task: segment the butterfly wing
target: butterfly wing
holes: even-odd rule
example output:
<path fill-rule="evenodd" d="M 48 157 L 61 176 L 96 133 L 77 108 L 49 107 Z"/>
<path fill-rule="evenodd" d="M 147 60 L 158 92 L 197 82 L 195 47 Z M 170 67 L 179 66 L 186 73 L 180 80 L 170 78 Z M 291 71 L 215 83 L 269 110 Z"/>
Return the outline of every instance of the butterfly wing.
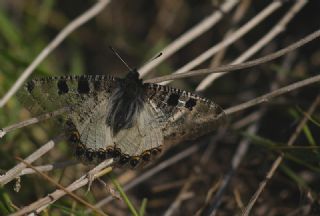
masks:
<path fill-rule="evenodd" d="M 165 116 L 154 107 L 147 101 L 144 106 L 137 119 L 133 127 L 126 129 L 122 129 L 114 138 L 115 146 L 120 149 L 122 154 L 135 157 L 139 160 L 144 154 L 145 156 L 152 151 L 154 152 L 159 150 L 163 144 L 164 139 L 162 130 L 164 125 Z"/>
<path fill-rule="evenodd" d="M 226 123 L 226 116 L 222 108 L 212 101 L 201 97 L 189 92 L 167 86 L 163 86 L 155 84 L 148 84 L 148 96 L 151 103 L 165 116 L 166 122 L 165 126 L 163 127 L 164 143 L 166 147 L 186 140 L 191 140 L 213 131 L 218 127 Z"/>
<path fill-rule="evenodd" d="M 86 108 L 90 109 L 90 107 L 81 106 L 84 102 L 93 104 L 99 100 L 99 96 L 107 97 L 114 86 L 114 78 L 107 76 L 101 76 L 97 75 L 95 76 L 73 76 L 51 77 L 32 80 L 26 83 L 23 90 L 18 92 L 18 96 L 22 103 L 34 114 L 39 114 L 47 112 L 51 112 L 66 107 L 70 107 L 74 109 L 80 108 L 87 112 Z M 96 94 L 104 91 L 104 95 Z"/>
<path fill-rule="evenodd" d="M 85 155 L 79 152 L 86 152 L 88 157 L 92 157 L 91 150 L 97 151 L 97 149 L 104 148 L 110 143 L 110 129 L 106 125 L 104 116 L 109 97 L 116 84 L 115 79 L 108 76 L 97 76 L 75 76 L 53 77 L 32 80 L 26 83 L 23 90 L 19 91 L 18 96 L 24 105 L 34 114 L 40 114 L 55 111 L 59 109 L 68 107 L 70 110 L 62 115 L 62 119 L 66 125 L 65 129 L 70 141 L 77 146 L 78 153 L 83 160 Z"/>
<path fill-rule="evenodd" d="M 110 95 L 117 84 L 114 78 L 103 76 L 83 76 L 79 77 L 69 77 L 51 78 L 29 81 L 25 87 L 25 91 L 20 92 L 20 98 L 25 99 L 27 107 L 34 113 L 48 112 L 69 106 L 70 111 L 64 115 L 65 118 L 70 141 L 76 144 L 76 154 L 81 161 L 86 162 L 93 162 L 95 163 L 110 157 L 118 159 L 120 164 L 124 164 L 129 162 L 131 166 L 135 166 L 141 161 L 148 161 L 152 153 L 157 153 L 162 149 L 164 145 L 174 144 L 189 139 L 193 139 L 213 130 L 225 122 L 225 116 L 223 110 L 215 103 L 185 91 L 155 84 L 144 84 L 145 88 L 144 96 L 145 102 L 130 128 L 123 128 L 116 134 L 112 133 L 106 121 L 107 117 L 107 109 L 110 104 Z"/>

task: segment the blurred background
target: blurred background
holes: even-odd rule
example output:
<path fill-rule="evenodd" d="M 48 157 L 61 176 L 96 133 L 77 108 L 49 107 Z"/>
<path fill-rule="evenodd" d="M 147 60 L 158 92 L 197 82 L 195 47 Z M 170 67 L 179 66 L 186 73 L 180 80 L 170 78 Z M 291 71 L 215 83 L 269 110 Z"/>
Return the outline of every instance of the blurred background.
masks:
<path fill-rule="evenodd" d="M 232 158 L 239 142 L 245 138 L 249 139 L 251 145 L 222 199 L 218 215 L 233 215 L 240 212 L 253 194 L 279 152 L 284 152 L 287 157 L 254 208 L 254 215 L 307 215 L 315 210 L 320 214 L 319 197 L 320 166 L 319 141 L 319 107 L 315 112 L 296 143 L 300 148 L 283 150 L 280 146 L 285 145 L 308 108 L 319 93 L 319 83 L 278 98 L 265 105 L 253 108 L 229 117 L 230 128 L 223 135 L 210 149 L 207 144 L 213 142 L 214 133 L 194 142 L 184 143 L 169 150 L 156 164 L 158 164 L 192 145 L 203 143 L 199 151 L 186 159 L 171 166 L 128 192 L 129 196 L 136 205 L 140 205 L 143 198 L 147 198 L 147 215 L 162 215 L 177 198 L 179 192 L 189 178 L 193 176 L 192 183 L 188 190 L 190 196 L 181 202 L 172 215 L 193 215 L 197 212 L 202 212 L 205 216 L 213 201 L 212 197 L 216 190 L 208 197 L 208 191 L 219 182 L 229 170 Z M 112 46 L 130 66 L 139 68 L 173 41 L 211 14 L 227 1 L 163 0 L 150 1 L 144 0 L 129 1 L 118 0 L 112 2 L 97 16 L 71 34 L 62 44 L 49 55 L 33 73 L 32 77 L 90 74 L 101 74 L 122 77 L 127 73 L 127 69 L 107 47 Z M 0 98 L 6 93 L 23 71 L 50 41 L 72 20 L 93 5 L 97 1 L 81 0 L 56 1 L 52 0 L 11 0 L 0 2 Z M 269 92 L 273 85 L 279 87 L 319 74 L 320 58 L 319 39 L 275 61 L 256 67 L 232 73 L 221 78 L 200 94 L 213 100 L 225 109 Z M 147 77 L 149 78 L 172 73 L 226 37 L 228 31 L 237 29 L 250 20 L 273 1 L 242 0 L 230 12 L 222 13 L 222 19 L 213 27 L 189 43 L 154 69 Z M 15 156 L 26 157 L 50 139 L 59 133 L 59 128 L 52 123 L 46 122 L 11 132 L 0 140 L 0 168 L 3 173 L 16 164 Z M 319 28 L 319 17 L 320 1 L 310 0 L 289 23 L 284 31 L 263 47 L 252 59 L 265 55 L 287 46 Z M 14 206 L 23 207 L 53 191 L 55 187 L 36 175 L 22 177 L 21 188 L 18 193 L 13 191 L 14 182 L 0 188 L 0 216 L 14 211 Z M 282 6 L 257 26 L 226 49 L 220 60 L 213 57 L 196 68 L 206 68 L 230 63 L 268 32 L 296 1 L 283 1 Z M 0 128 L 31 117 L 29 113 L 14 96 L 0 111 Z M 53 171 L 48 174 L 63 185 L 70 183 L 89 169 L 82 164 L 73 167 Z M 81 214 L 82 205 L 74 206 L 74 201 L 67 196 L 48 208 L 48 215 L 62 215 Z M 72 159 L 72 151 L 66 142 L 62 142 L 44 158 L 39 160 L 34 164 L 45 164 Z M 245 133 L 247 124 L 237 130 L 231 128 L 234 123 L 253 113 L 263 111 L 262 117 L 248 123 L 258 123 L 259 128 L 255 134 Z M 77 192 L 90 202 L 95 203 L 109 195 L 108 189 L 102 190 L 102 184 L 95 184 L 89 194 L 84 195 L 86 188 Z M 111 215 L 128 215 L 128 208 L 122 201 L 116 200 L 104 206 L 103 210 Z M 193 92 L 204 77 L 193 78 L 174 81 L 169 85 Z M 128 177 L 118 180 L 125 185 L 146 170 L 132 171 L 116 170 L 114 174 Z M 203 154 L 212 150 L 205 165 L 200 163 Z"/>

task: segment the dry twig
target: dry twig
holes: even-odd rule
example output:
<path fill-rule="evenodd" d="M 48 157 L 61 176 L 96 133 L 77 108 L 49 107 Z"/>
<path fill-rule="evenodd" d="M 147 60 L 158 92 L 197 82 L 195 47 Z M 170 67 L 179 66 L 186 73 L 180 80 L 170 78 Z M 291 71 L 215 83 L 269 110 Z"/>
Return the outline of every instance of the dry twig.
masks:
<path fill-rule="evenodd" d="M 235 65 L 243 62 L 250 58 L 252 56 L 265 46 L 265 45 L 271 41 L 278 35 L 285 30 L 287 25 L 294 17 L 305 5 L 308 2 L 305 0 L 298 0 L 291 8 L 275 26 L 266 34 L 258 41 L 245 52 L 235 60 L 229 64 L 231 65 Z M 197 85 L 196 91 L 202 91 L 208 87 L 213 81 L 222 76 L 228 73 L 226 72 L 224 73 L 214 73 L 209 75 L 204 79 L 201 82 L 198 86 Z"/>
<path fill-rule="evenodd" d="M 163 55 L 153 61 L 150 62 L 139 69 L 139 71 L 142 77 L 143 77 L 155 67 L 163 61 L 169 57 L 177 51 L 208 30 L 214 25 L 222 18 L 224 14 L 222 12 L 227 13 L 240 1 L 236 0 L 228 0 L 230 1 L 226 1 L 222 6 L 221 4 L 220 10 L 217 10 L 213 12 L 213 13 L 198 24 L 182 35 L 174 41 L 163 50 Z"/>
<path fill-rule="evenodd" d="M 233 71 L 240 70 L 266 63 L 282 56 L 314 40 L 319 37 L 320 37 L 320 30 L 318 30 L 314 32 L 303 38 L 291 45 L 278 51 L 257 59 L 243 63 L 235 65 L 227 65 L 211 69 L 201 69 L 179 74 L 172 74 L 146 80 L 145 82 L 156 83 L 157 83 L 169 80 L 186 78 L 194 76 L 204 75 L 212 73 L 230 72 Z"/>
<path fill-rule="evenodd" d="M 23 160 L 29 163 L 31 163 L 33 162 L 52 149 L 55 145 L 55 144 L 63 139 L 63 136 L 61 135 L 53 139 L 48 142 L 42 146 L 30 155 L 25 159 Z M 3 175 L 0 176 L 0 185 L 2 186 L 6 184 L 14 179 L 19 176 L 22 171 L 23 170 L 27 167 L 26 166 L 24 163 L 20 163 L 8 171 Z"/>
<path fill-rule="evenodd" d="M 252 19 L 236 31 L 235 31 L 228 37 L 224 40 L 209 49 L 196 58 L 189 62 L 187 64 L 176 71 L 172 74 L 181 74 L 186 72 L 189 71 L 202 63 L 221 50 L 225 48 L 230 45 L 250 31 L 251 29 L 255 27 L 274 12 L 278 9 L 280 8 L 283 3 L 280 1 L 273 1 L 263 10 Z M 163 82 L 160 84 L 166 84 L 171 81 L 165 81 L 167 82 Z"/>
<path fill-rule="evenodd" d="M 64 187 L 61 185 L 57 183 L 51 178 L 45 174 L 38 170 L 33 166 L 29 163 L 19 158 L 17 158 L 18 160 L 35 171 L 36 173 L 40 175 L 52 184 L 59 188 L 59 189 L 63 191 L 77 201 L 83 204 L 91 209 L 96 213 L 99 215 L 100 215 L 106 216 L 107 215 L 103 212 L 94 207 L 94 206 L 81 198 L 75 194 L 69 191 Z M 23 215 L 30 212 L 31 211 L 27 208 L 24 208 L 24 212 L 23 210 L 21 210 L 11 215 L 14 216 L 18 216 Z"/>

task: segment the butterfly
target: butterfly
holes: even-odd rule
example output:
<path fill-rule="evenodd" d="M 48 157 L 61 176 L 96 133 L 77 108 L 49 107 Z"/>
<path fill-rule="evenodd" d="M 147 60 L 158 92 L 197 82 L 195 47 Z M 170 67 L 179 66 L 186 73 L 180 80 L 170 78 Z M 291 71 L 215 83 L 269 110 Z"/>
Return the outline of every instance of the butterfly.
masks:
<path fill-rule="evenodd" d="M 124 78 L 117 78 L 109 76 L 99 75 L 67 76 L 41 78 L 28 81 L 19 93 L 21 99 L 33 115 L 65 108 L 69 110 L 62 115 L 64 128 L 68 141 L 74 146 L 76 158 L 85 163 L 98 163 L 108 158 L 114 158 L 118 165 L 127 165 L 132 168 L 142 164 L 146 164 L 157 156 L 165 149 L 174 144 L 187 140 L 194 139 L 213 130 L 225 122 L 226 118 L 222 108 L 212 101 L 182 90 L 151 83 L 144 83 L 136 69 L 131 69 Z"/>

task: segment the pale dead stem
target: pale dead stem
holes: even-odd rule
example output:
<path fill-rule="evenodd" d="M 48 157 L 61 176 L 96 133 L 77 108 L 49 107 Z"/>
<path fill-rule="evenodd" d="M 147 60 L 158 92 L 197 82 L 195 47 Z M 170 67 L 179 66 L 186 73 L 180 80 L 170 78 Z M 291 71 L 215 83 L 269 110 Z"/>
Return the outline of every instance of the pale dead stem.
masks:
<path fill-rule="evenodd" d="M 52 51 L 69 35 L 75 30 L 88 21 L 94 17 L 104 9 L 110 2 L 110 0 L 98 0 L 98 2 L 85 12 L 68 24 L 40 53 L 34 60 L 25 70 L 7 93 L 1 98 L 0 103 L 0 108 L 2 108 L 7 102 L 18 90 L 26 80 L 30 76 L 34 70 Z"/>
<path fill-rule="evenodd" d="M 66 191 L 71 192 L 86 185 L 92 181 L 96 178 L 101 177 L 101 176 L 106 174 L 106 171 L 110 172 L 112 168 L 106 169 L 104 168 L 109 167 L 113 163 L 112 159 L 105 161 L 101 163 L 84 175 L 64 189 L 67 191 L 62 190 L 57 190 L 50 194 L 25 207 L 21 209 L 17 212 L 11 215 L 13 216 L 22 215 L 26 213 L 36 211 L 35 213 L 38 213 L 45 209 L 47 206 L 59 199 L 65 195 L 66 195 Z"/>
<path fill-rule="evenodd" d="M 7 133 L 11 131 L 31 125 L 54 117 L 62 114 L 68 110 L 67 108 L 63 108 L 52 112 L 46 113 L 36 117 L 34 117 L 18 123 L 10 125 L 10 126 L 0 129 L 0 138 L 1 138 Z"/>
<path fill-rule="evenodd" d="M 49 182 L 57 187 L 64 192 L 77 201 L 81 203 L 92 210 L 99 215 L 106 216 L 107 216 L 105 213 L 100 210 L 99 210 L 96 208 L 91 204 L 84 200 L 61 185 L 57 183 L 51 178 L 47 175 L 38 170 L 33 166 L 29 163 L 19 158 L 16 159 L 18 160 L 35 171 L 38 174 Z M 23 215 L 30 212 L 30 208 L 26 207 L 22 209 L 13 214 L 12 215 L 12 216 L 16 216 Z M 109 171 L 113 170 L 110 167 Z M 33 211 L 32 209 L 31 211 Z"/>
<path fill-rule="evenodd" d="M 158 58 L 148 63 L 138 70 L 142 78 L 146 75 L 155 67 L 173 54 L 183 47 L 202 34 L 207 31 L 215 25 L 223 16 L 225 14 L 231 11 L 234 6 L 240 1 L 238 0 L 227 0 L 229 1 L 225 1 L 225 3 L 221 5 L 220 10 L 218 10 L 214 11 L 211 15 L 207 17 L 195 26 L 189 30 L 179 37 L 165 48 L 162 52 L 164 54 Z"/>
<path fill-rule="evenodd" d="M 259 186 L 257 190 L 251 198 L 242 215 L 244 216 L 248 216 L 250 213 L 255 203 L 266 186 L 268 182 L 273 176 L 275 172 L 283 160 L 284 156 L 284 153 L 281 153 L 277 158 L 272 165 L 265 178 L 259 185 Z M 320 96 L 318 96 L 314 101 L 308 110 L 307 113 L 301 121 L 287 143 L 287 146 L 292 146 L 298 137 L 303 128 L 307 122 L 308 120 L 308 116 L 311 116 L 316 109 L 320 102 Z"/>
<path fill-rule="evenodd" d="M 186 78 L 194 76 L 204 75 L 212 73 L 230 72 L 238 70 L 240 70 L 263 64 L 276 59 L 312 41 L 320 37 L 320 30 L 317 30 L 289 46 L 278 51 L 257 59 L 256 59 L 235 65 L 227 65 L 215 68 L 209 69 L 211 68 L 195 70 L 179 74 L 175 74 L 167 75 L 150 79 L 149 79 L 144 82 L 157 83 L 169 80 Z"/>
<path fill-rule="evenodd" d="M 189 62 L 184 66 L 174 72 L 173 74 L 179 74 L 184 73 L 191 70 L 205 61 L 221 50 L 225 48 L 230 45 L 243 36 L 259 24 L 265 19 L 278 9 L 280 8 L 283 3 L 280 1 L 273 1 L 263 10 L 259 13 L 253 18 L 240 28 L 232 33 L 232 34 L 222 41 L 216 45 L 212 47 L 191 61 Z M 161 84 L 166 84 L 172 81 L 170 80 L 165 82 L 161 82 Z"/>
<path fill-rule="evenodd" d="M 35 166 L 35 167 L 38 171 L 45 172 L 51 171 L 55 169 L 61 169 L 66 167 L 69 166 L 75 165 L 79 163 L 78 161 L 74 161 L 70 160 L 70 161 L 59 162 L 51 164 L 45 165 Z M 19 176 L 19 177 L 24 175 L 36 173 L 35 172 L 33 169 L 29 168 L 26 168 L 22 170 Z"/>
<path fill-rule="evenodd" d="M 56 143 L 63 139 L 63 136 L 61 135 L 51 140 L 42 146 L 26 158 L 24 160 L 29 163 L 31 163 L 33 162 L 42 156 L 49 151 L 54 147 Z M 14 167 L 12 168 L 3 175 L 0 176 L 0 185 L 3 186 L 17 177 L 21 174 L 22 170 L 24 170 L 26 167 L 27 166 L 23 163 L 19 163 Z"/>
<path fill-rule="evenodd" d="M 281 95 L 288 93 L 292 91 L 315 83 L 320 82 L 320 75 L 319 75 L 306 79 L 303 80 L 281 88 L 271 92 L 264 95 L 251 100 L 238 105 L 232 107 L 225 110 L 225 112 L 228 116 L 235 113 L 246 109 L 259 104 L 268 102 L 272 99 Z"/>
<path fill-rule="evenodd" d="M 230 65 L 235 65 L 244 62 L 260 50 L 267 44 L 274 39 L 274 38 L 285 30 L 287 25 L 304 6 L 307 2 L 306 0 L 299 0 L 294 4 L 277 24 L 264 36 L 253 45 L 245 52 L 235 60 L 230 63 Z M 224 72 L 226 73 L 214 73 L 209 75 L 204 79 L 201 82 L 196 88 L 196 91 L 202 91 L 206 89 L 213 81 L 222 76 L 228 73 L 229 72 Z"/>

